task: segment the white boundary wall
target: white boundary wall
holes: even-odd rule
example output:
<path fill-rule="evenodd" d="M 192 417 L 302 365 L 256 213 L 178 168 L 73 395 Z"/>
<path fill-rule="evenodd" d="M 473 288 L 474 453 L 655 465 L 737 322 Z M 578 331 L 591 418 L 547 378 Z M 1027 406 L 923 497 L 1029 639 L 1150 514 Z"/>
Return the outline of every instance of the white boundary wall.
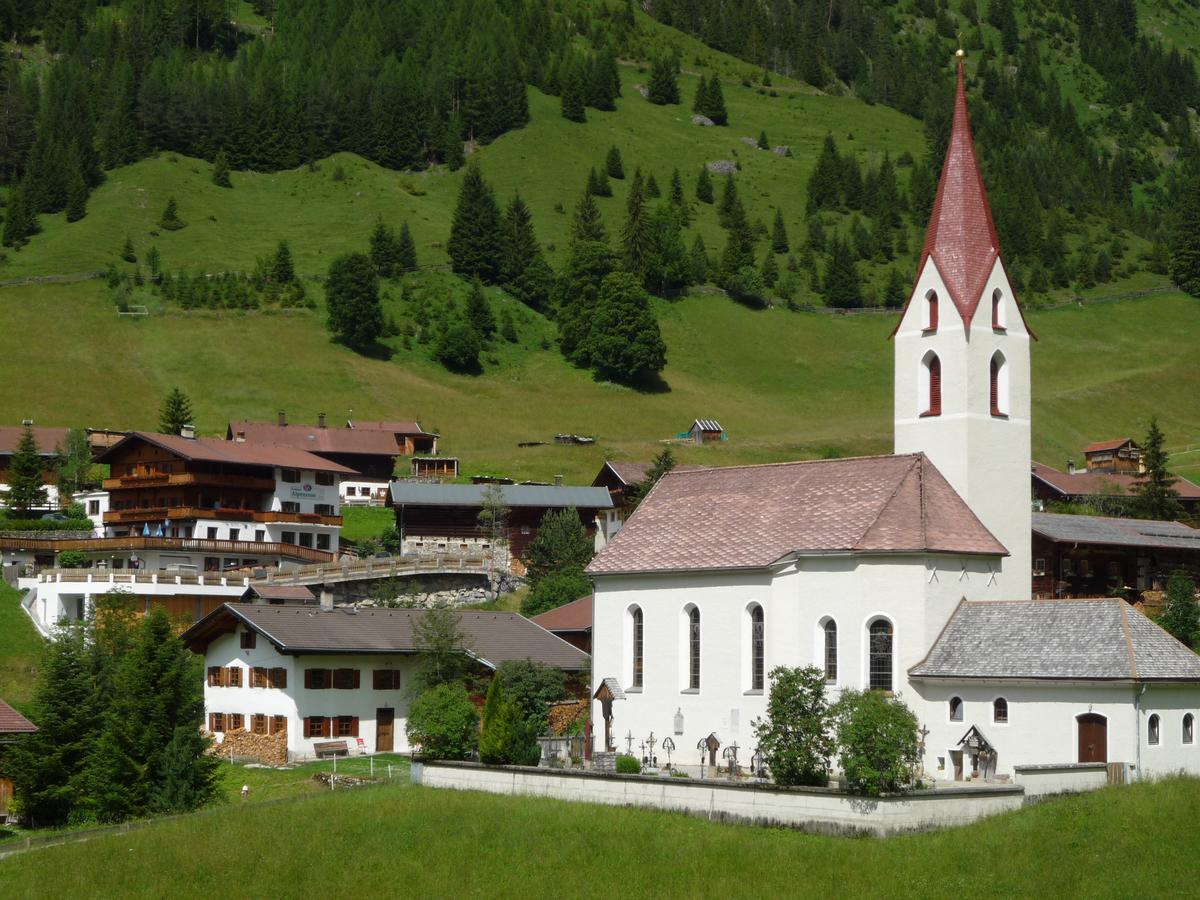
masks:
<path fill-rule="evenodd" d="M 1055 794 L 1072 793 L 1094 790 L 1106 786 L 1108 782 L 1107 765 L 1103 763 L 1084 763 L 1080 764 L 1016 766 L 1015 771 L 1015 782 L 1024 788 L 1027 796 L 1032 800 Z"/>
<path fill-rule="evenodd" d="M 456 789 L 682 812 L 706 818 L 834 833 L 867 833 L 879 836 L 969 824 L 987 816 L 1021 808 L 1026 798 L 1023 788 L 1012 786 L 984 786 L 917 791 L 907 795 L 876 798 L 858 797 L 827 788 L 784 788 L 755 784 L 732 784 L 709 780 L 571 772 L 506 766 L 484 766 L 474 763 L 413 761 L 412 782 L 428 787 Z"/>

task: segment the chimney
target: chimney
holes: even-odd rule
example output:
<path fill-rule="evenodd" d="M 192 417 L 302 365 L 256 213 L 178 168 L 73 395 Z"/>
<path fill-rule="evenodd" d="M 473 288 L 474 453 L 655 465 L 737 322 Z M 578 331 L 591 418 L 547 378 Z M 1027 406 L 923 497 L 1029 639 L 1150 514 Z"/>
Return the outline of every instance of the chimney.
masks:
<path fill-rule="evenodd" d="M 319 607 L 323 610 L 330 610 L 334 609 L 334 598 L 333 585 L 327 584 L 321 586 L 319 597 Z"/>
<path fill-rule="evenodd" d="M 186 439 L 195 439 L 195 430 L 193 424 L 182 424 L 180 430 L 180 436 Z"/>
<path fill-rule="evenodd" d="M 563 486 L 563 476 L 560 474 L 554 476 L 554 486 L 559 487 Z"/>
<path fill-rule="evenodd" d="M 323 411 L 318 414 L 318 427 L 322 429 L 326 428 L 326 415 Z"/>
<path fill-rule="evenodd" d="M 245 442 L 246 438 L 245 431 L 243 430 L 238 430 L 235 435 L 235 442 Z"/>
<path fill-rule="evenodd" d="M 1067 464 L 1067 474 L 1076 474 L 1076 465 L 1074 459 L 1068 459 Z"/>
<path fill-rule="evenodd" d="M 283 410 L 279 410 L 278 415 L 277 422 L 278 426 L 283 427 L 287 425 L 287 421 L 286 412 Z"/>

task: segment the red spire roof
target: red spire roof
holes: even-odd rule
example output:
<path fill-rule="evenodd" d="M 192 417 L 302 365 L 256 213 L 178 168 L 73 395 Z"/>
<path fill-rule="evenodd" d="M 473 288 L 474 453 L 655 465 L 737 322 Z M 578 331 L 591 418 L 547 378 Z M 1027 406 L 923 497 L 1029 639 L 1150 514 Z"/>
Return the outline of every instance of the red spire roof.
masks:
<path fill-rule="evenodd" d="M 1001 252 L 971 134 L 965 92 L 963 63 L 959 58 L 957 68 L 957 87 L 951 135 L 931 215 L 918 271 L 923 268 L 927 259 L 932 257 L 968 330 L 988 278 Z"/>

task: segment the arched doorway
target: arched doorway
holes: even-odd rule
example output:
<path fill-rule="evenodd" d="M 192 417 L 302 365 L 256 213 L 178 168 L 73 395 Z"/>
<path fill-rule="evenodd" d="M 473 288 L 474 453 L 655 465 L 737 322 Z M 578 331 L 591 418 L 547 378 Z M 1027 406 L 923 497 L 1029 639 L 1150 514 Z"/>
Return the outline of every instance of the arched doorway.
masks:
<path fill-rule="evenodd" d="M 1078 763 L 1107 763 L 1107 720 L 1104 716 L 1093 713 L 1088 713 L 1077 716 L 1078 732 Z"/>

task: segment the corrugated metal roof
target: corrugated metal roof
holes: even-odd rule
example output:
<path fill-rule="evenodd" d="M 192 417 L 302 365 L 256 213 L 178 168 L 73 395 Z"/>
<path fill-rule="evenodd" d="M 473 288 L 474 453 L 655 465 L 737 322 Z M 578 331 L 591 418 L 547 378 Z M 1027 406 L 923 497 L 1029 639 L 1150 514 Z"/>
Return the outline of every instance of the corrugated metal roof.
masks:
<path fill-rule="evenodd" d="M 693 430 L 697 428 L 703 432 L 723 432 L 724 430 L 716 420 L 704 419 L 696 419 L 693 424 Z"/>
<path fill-rule="evenodd" d="M 221 631 L 221 621 L 240 620 L 280 647 L 281 652 L 291 655 L 342 653 L 348 654 L 419 653 L 414 627 L 428 611 L 415 609 L 325 609 L 308 606 L 226 604 L 185 631 L 183 639 L 193 650 L 201 649 Z M 459 627 L 473 655 L 493 668 L 506 661 L 530 658 L 564 670 L 583 670 L 590 664 L 588 655 L 516 613 L 468 610 L 461 610 Z"/>
<path fill-rule="evenodd" d="M 1189 549 L 1200 551 L 1200 532 L 1178 522 L 1044 513 L 1034 513 L 1032 519 L 1032 532 L 1055 542 L 1097 544 L 1116 546 Z"/>
<path fill-rule="evenodd" d="M 674 471 L 663 477 L 588 570 L 593 575 L 769 566 L 795 552 L 935 552 L 1006 555 L 1005 547 L 986 529 L 932 463 L 922 454 Z"/>
<path fill-rule="evenodd" d="M 488 490 L 497 487 L 502 491 L 504 506 L 515 507 L 597 509 L 612 507 L 611 495 L 605 488 L 586 486 L 455 484 L 433 484 L 395 481 L 391 483 L 391 498 L 395 505 L 481 507 Z"/>
<path fill-rule="evenodd" d="M 1200 681 L 1200 658 L 1122 599 L 1089 599 L 1033 601 L 962 601 L 925 659 L 909 670 L 914 677 L 1017 679 Z"/>

